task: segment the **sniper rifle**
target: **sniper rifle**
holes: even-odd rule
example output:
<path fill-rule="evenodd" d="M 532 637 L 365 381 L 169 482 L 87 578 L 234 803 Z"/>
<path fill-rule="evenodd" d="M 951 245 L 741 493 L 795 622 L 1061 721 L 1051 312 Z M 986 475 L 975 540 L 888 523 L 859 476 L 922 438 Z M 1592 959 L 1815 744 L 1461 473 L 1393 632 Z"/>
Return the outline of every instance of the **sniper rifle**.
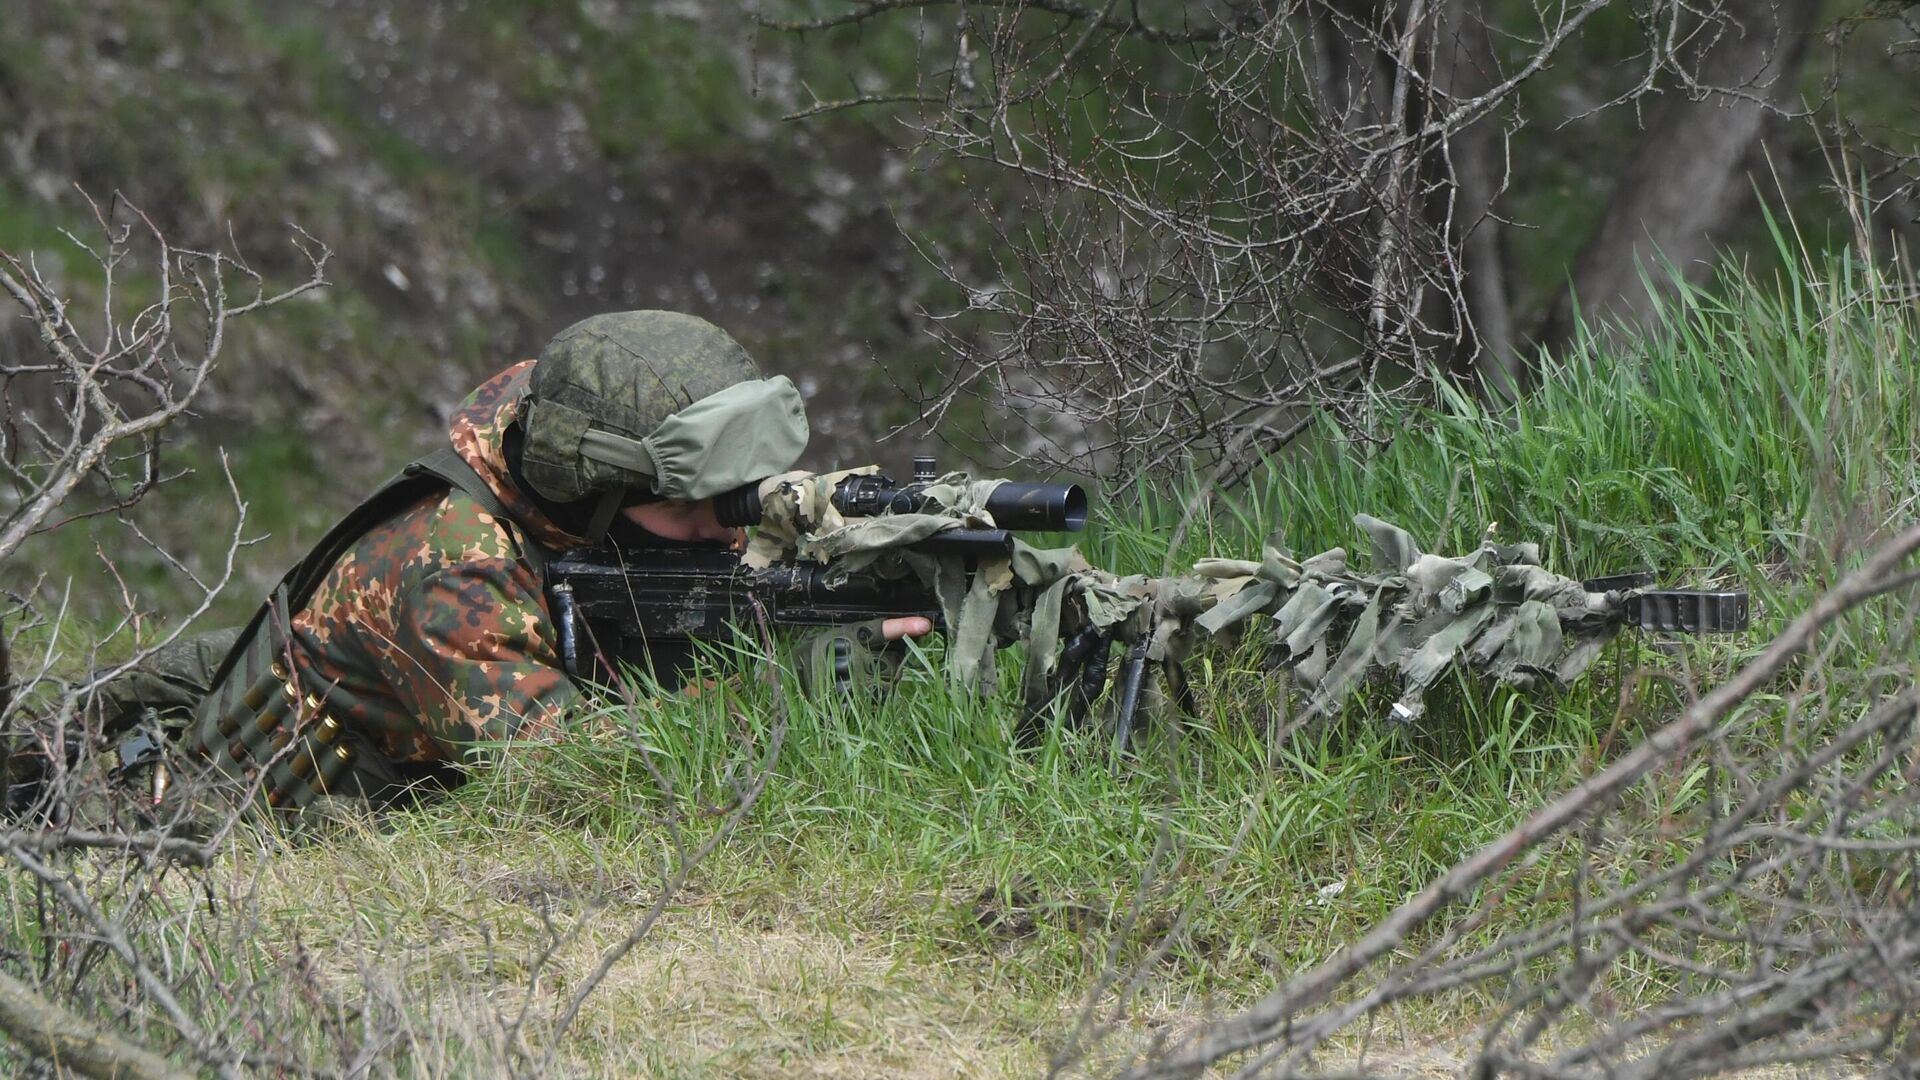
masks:
<path fill-rule="evenodd" d="M 691 668 L 697 642 L 726 640 L 737 626 L 820 627 L 917 614 L 949 636 L 948 671 L 960 682 L 979 686 L 995 648 L 1019 640 L 1028 646 L 1027 704 L 1031 724 L 1064 690 L 1070 719 L 1081 720 L 1113 679 L 1108 704 L 1116 740 L 1125 743 L 1156 679 L 1182 707 L 1189 704 L 1182 662 L 1198 635 L 1234 633 L 1255 614 L 1274 621 L 1273 656 L 1315 693 L 1310 708 L 1329 708 L 1372 671 L 1395 674 L 1407 692 L 1392 714 L 1407 720 L 1419 715 L 1419 696 L 1444 666 L 1458 662 L 1519 685 L 1576 678 L 1606 639 L 1621 629 L 1690 634 L 1739 632 L 1749 625 L 1748 596 L 1744 591 L 1660 590 L 1647 572 L 1574 581 L 1544 571 L 1533 546 L 1492 544 L 1456 560 L 1423 555 L 1405 532 L 1365 516 L 1355 519 L 1375 539 L 1371 573 L 1348 571 L 1340 548 L 1297 563 L 1269 547 L 1264 561 L 1203 560 L 1190 576 L 1117 578 L 1062 552 L 1039 552 L 1015 541 L 1010 530 L 1072 532 L 1086 525 L 1086 493 L 1074 485 L 999 482 L 966 514 L 938 501 L 966 488 L 949 477 L 936 482 L 933 459 L 920 458 L 909 486 L 877 474 L 822 478 L 813 502 L 780 488 L 773 518 L 791 524 L 825 501 L 844 519 L 916 518 L 942 513 L 964 519 L 849 566 L 802 556 L 816 521 L 800 520 L 769 562 L 709 548 L 588 549 L 563 556 L 549 567 L 549 590 L 564 664 L 576 677 L 607 683 L 621 662 L 647 668 L 671 687 Z M 716 510 L 724 525 L 760 525 L 767 512 L 757 485 L 719 497 Z M 1117 670 L 1110 660 L 1114 645 L 1123 647 Z M 978 528 L 981 508 L 994 527 Z"/>

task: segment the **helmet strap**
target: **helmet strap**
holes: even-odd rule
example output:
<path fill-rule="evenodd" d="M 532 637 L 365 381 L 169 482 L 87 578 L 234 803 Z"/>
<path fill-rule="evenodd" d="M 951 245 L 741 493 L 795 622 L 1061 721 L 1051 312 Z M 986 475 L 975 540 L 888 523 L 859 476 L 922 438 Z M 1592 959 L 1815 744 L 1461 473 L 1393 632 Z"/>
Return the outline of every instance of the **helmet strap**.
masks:
<path fill-rule="evenodd" d="M 626 492 L 618 487 L 604 492 L 594 510 L 585 537 L 589 543 L 598 544 L 604 540 L 615 516 L 625 501 Z"/>

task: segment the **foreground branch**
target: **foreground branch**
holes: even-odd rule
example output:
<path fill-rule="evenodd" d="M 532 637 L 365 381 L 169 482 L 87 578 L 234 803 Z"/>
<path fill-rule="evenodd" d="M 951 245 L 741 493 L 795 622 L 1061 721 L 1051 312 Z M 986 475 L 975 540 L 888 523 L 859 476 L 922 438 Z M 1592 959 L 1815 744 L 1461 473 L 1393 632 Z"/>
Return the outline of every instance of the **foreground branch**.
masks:
<path fill-rule="evenodd" d="M 1913 582 L 1900 568 L 1920 547 L 1920 525 L 1899 534 L 1861 568 L 1823 596 L 1781 633 L 1753 662 L 1618 761 L 1545 806 L 1507 834 L 1454 865 L 1361 938 L 1312 971 L 1286 982 L 1241 1015 L 1202 1027 L 1173 1052 L 1123 1074 L 1135 1079 L 1197 1076 L 1217 1060 L 1278 1039 L 1291 1039 L 1294 1050 L 1305 1049 L 1352 1017 L 1347 1015 L 1308 1019 L 1303 1014 L 1332 1002 L 1341 986 L 1376 961 L 1401 947 L 1420 926 L 1543 843 L 1595 815 L 1650 771 L 1700 742 L 1736 707 L 1774 679 L 1834 621 L 1866 601 Z"/>
<path fill-rule="evenodd" d="M 54 1063 L 59 1070 L 101 1080 L 193 1080 L 194 1074 L 178 1069 L 152 1051 L 105 1030 L 47 1001 L 27 985 L 0 971 L 0 1029 L 36 1056 Z"/>

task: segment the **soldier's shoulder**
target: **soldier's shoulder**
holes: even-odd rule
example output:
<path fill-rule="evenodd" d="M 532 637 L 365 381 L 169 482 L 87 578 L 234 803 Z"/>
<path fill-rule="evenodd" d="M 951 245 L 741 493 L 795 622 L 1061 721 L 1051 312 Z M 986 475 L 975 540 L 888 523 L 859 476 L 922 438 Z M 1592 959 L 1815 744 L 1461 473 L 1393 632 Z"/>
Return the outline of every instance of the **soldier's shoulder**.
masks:
<path fill-rule="evenodd" d="M 398 590 L 409 588 L 432 576 L 460 567 L 503 572 L 518 557 L 524 541 L 517 528 L 487 513 L 471 496 L 457 490 L 434 492 L 377 526 L 361 539 L 343 562 L 355 567 L 360 574 L 376 576 Z"/>
<path fill-rule="evenodd" d="M 457 564 L 516 558 L 524 541 L 521 530 L 511 522 L 493 516 L 469 495 L 456 489 L 448 492 L 428 510 L 426 523 L 427 531 L 423 541 L 429 555 L 448 563 Z"/>

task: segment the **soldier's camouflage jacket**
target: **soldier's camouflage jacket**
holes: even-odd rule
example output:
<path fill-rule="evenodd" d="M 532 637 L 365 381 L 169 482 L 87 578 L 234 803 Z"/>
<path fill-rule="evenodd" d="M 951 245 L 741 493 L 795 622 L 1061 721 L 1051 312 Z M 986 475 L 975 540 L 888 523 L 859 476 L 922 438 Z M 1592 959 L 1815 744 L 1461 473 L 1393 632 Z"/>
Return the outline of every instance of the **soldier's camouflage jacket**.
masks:
<path fill-rule="evenodd" d="M 558 528 L 519 491 L 508 475 L 502 441 L 527 385 L 533 360 L 509 368 L 480 386 L 453 415 L 449 430 L 454 449 L 480 475 L 515 520 L 500 521 L 459 490 L 429 496 L 364 535 L 337 561 L 305 608 L 292 619 L 292 655 L 301 687 L 322 693 L 327 711 L 398 763 L 429 763 L 456 759 L 462 743 L 551 735 L 577 691 L 562 667 L 538 575 L 522 553 L 529 539 L 553 552 L 579 546 L 585 541 Z"/>

